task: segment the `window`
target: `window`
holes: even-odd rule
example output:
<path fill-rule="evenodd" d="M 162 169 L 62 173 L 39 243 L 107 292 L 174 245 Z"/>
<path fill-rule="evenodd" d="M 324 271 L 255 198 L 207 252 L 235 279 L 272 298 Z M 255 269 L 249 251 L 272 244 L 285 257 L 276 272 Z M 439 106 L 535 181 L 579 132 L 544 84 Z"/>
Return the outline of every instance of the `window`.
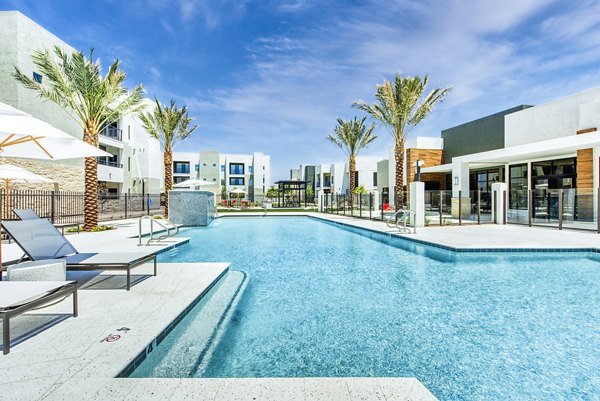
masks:
<path fill-rule="evenodd" d="M 188 162 L 174 162 L 174 173 L 177 174 L 189 174 L 190 172 L 190 163 Z"/>
<path fill-rule="evenodd" d="M 216 163 L 213 163 L 212 166 L 215 167 L 216 167 Z"/>
<path fill-rule="evenodd" d="M 213 182 L 216 182 L 216 178 L 213 178 Z"/>
<path fill-rule="evenodd" d="M 225 184 L 225 179 L 221 179 L 221 185 L 224 186 Z"/>
<path fill-rule="evenodd" d="M 43 79 L 42 75 L 36 72 L 33 72 L 33 80 L 38 83 L 41 84 Z"/>
<path fill-rule="evenodd" d="M 244 173 L 244 164 L 242 163 L 231 163 L 229 167 L 229 173 L 232 174 L 239 175 L 243 175 Z"/>
<path fill-rule="evenodd" d="M 131 128 L 129 124 L 128 126 L 128 140 L 132 139 L 131 138 L 131 131 L 130 127 Z"/>
<path fill-rule="evenodd" d="M 252 186 L 253 184 L 253 180 L 251 177 L 249 180 L 249 186 Z"/>
<path fill-rule="evenodd" d="M 208 165 L 205 163 L 203 163 L 203 166 L 206 167 Z"/>
<path fill-rule="evenodd" d="M 576 158 L 568 158 L 564 159 L 536 162 L 532 163 L 532 189 L 551 189 L 572 188 L 576 188 Z"/>
<path fill-rule="evenodd" d="M 184 181 L 188 179 L 188 177 L 174 177 L 173 179 L 175 184 L 177 184 Z"/>
<path fill-rule="evenodd" d="M 244 178 L 238 177 L 230 177 L 229 182 L 230 185 L 237 186 L 243 186 L 245 182 Z"/>
<path fill-rule="evenodd" d="M 248 166 L 248 171 L 251 175 L 253 172 L 253 166 Z"/>
<path fill-rule="evenodd" d="M 373 172 L 373 185 L 375 188 L 378 184 L 377 183 L 377 172 Z"/>
<path fill-rule="evenodd" d="M 200 166 L 199 164 L 195 164 L 195 171 L 198 172 L 200 171 Z"/>
<path fill-rule="evenodd" d="M 128 171 L 131 171 L 131 157 L 128 157 Z"/>
<path fill-rule="evenodd" d="M 528 207 L 528 195 L 527 191 L 528 187 L 528 177 L 527 164 L 511 165 L 509 171 L 509 209 L 517 209 L 526 210 Z"/>
<path fill-rule="evenodd" d="M 225 170 L 225 165 L 221 165 L 221 172 L 223 172 L 224 174 Z"/>

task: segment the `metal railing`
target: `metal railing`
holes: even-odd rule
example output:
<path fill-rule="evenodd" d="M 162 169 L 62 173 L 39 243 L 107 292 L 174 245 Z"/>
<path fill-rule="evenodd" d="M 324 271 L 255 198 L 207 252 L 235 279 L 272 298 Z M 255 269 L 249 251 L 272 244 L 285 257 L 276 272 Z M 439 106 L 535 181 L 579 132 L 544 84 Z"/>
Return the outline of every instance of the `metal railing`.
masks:
<path fill-rule="evenodd" d="M 40 217 L 49 219 L 53 224 L 68 225 L 82 224 L 84 219 L 84 193 L 80 192 L 56 191 L 10 190 L 7 197 L 4 189 L 0 191 L 0 212 L 3 220 L 18 220 L 17 216 L 13 214 L 12 209 L 33 209 Z M 162 195 L 158 194 L 132 195 L 126 194 L 98 194 L 99 221 L 105 221 L 142 216 L 160 212 L 161 207 L 164 203 Z"/>
<path fill-rule="evenodd" d="M 147 246 L 152 245 L 152 242 L 156 242 L 159 243 L 166 240 L 169 237 L 176 236 L 179 232 L 179 226 L 172 223 L 166 219 L 159 219 L 165 222 L 164 224 L 153 216 L 145 215 L 147 216 L 141 216 L 138 221 L 138 246 L 142 246 L 142 235 L 143 237 L 142 228 L 142 222 L 146 219 L 150 220 L 150 236 L 145 245 Z M 154 238 L 154 225 L 155 223 L 164 229 L 161 231 L 166 233 L 162 235 L 161 234 L 158 238 Z M 175 229 L 175 233 L 171 234 L 171 229 Z"/>
<path fill-rule="evenodd" d="M 412 221 L 413 232 L 416 234 L 416 224 L 413 223 L 416 222 L 416 213 L 414 210 L 406 209 L 400 209 L 395 213 L 391 216 L 386 219 L 386 225 L 391 228 L 397 228 L 401 232 L 405 232 L 409 233 L 410 231 L 407 226 L 408 222 Z M 399 225 L 402 224 L 402 226 Z M 412 220 L 411 219 L 412 215 Z"/>
<path fill-rule="evenodd" d="M 98 164 L 112 167 L 121 168 L 121 169 L 123 168 L 123 164 L 116 162 L 110 161 L 100 157 L 98 159 Z"/>
<path fill-rule="evenodd" d="M 122 141 L 122 130 L 118 128 L 111 126 L 106 126 L 104 129 L 100 130 L 99 135 L 112 139 L 119 141 Z"/>

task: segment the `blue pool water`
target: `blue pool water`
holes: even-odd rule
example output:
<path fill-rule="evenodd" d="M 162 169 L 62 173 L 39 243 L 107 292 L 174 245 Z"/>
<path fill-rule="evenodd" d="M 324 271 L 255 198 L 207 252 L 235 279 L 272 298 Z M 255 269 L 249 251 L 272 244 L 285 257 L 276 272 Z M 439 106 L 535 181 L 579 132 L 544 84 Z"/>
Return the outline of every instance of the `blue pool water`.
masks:
<path fill-rule="evenodd" d="M 175 254 L 161 254 L 160 262 L 232 261 L 232 268 L 248 272 L 247 288 L 214 350 L 195 374 L 205 377 L 322 377 L 359 376 L 416 377 L 440 400 L 517 400 L 600 399 L 600 255 L 584 253 L 491 253 L 458 254 L 362 231 L 345 229 L 310 218 L 281 218 L 228 218 L 216 220 L 210 227 L 185 230 L 182 235 L 191 237 L 190 244 L 179 247 Z M 173 365 L 168 370 L 171 377 L 187 377 L 191 372 Z"/>

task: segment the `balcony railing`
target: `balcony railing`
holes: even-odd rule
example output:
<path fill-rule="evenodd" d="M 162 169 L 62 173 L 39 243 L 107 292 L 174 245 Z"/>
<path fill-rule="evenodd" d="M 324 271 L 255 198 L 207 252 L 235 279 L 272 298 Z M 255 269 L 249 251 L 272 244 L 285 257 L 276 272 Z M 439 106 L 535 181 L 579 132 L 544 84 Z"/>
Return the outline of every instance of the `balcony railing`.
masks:
<path fill-rule="evenodd" d="M 118 128 L 111 126 L 107 126 L 99 132 L 100 135 L 114 140 L 121 141 L 122 141 L 122 130 Z"/>
<path fill-rule="evenodd" d="M 111 166 L 109 167 L 123 168 L 123 164 L 116 162 L 110 161 L 100 158 L 98 158 L 98 164 L 100 165 Z"/>

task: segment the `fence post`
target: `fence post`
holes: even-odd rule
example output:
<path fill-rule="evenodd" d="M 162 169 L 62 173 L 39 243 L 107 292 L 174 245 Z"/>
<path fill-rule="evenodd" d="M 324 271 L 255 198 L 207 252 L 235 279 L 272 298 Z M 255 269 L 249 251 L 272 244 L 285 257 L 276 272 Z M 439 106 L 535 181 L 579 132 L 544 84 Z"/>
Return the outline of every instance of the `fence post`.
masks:
<path fill-rule="evenodd" d="M 597 233 L 600 233 L 600 186 L 597 190 L 597 196 L 596 200 L 597 208 L 596 214 L 597 226 Z"/>
<path fill-rule="evenodd" d="M 478 190 L 477 193 L 477 223 L 480 224 L 481 222 L 480 218 L 481 216 L 480 210 L 481 194 L 481 190 Z"/>
<path fill-rule="evenodd" d="M 531 227 L 532 225 L 532 221 L 533 201 L 533 190 L 529 189 L 531 190 L 528 190 L 528 226 Z M 600 226 L 598 228 L 600 231 Z"/>
<path fill-rule="evenodd" d="M 442 226 L 443 224 L 443 213 L 442 209 L 443 197 L 443 193 L 440 189 L 439 194 L 439 208 L 438 206 L 439 212 L 439 226 Z"/>
<path fill-rule="evenodd" d="M 383 191 L 381 191 L 380 194 L 380 209 L 381 221 L 384 221 L 384 202 Z"/>
<path fill-rule="evenodd" d="M 55 190 L 51 191 L 51 221 L 54 225 L 55 222 Z"/>
<path fill-rule="evenodd" d="M 371 193 L 369 193 L 369 218 L 371 221 L 372 217 L 372 212 L 373 194 Z"/>
<path fill-rule="evenodd" d="M 354 201 L 355 201 L 353 196 L 351 195 L 353 194 L 350 194 L 346 196 L 349 197 L 350 201 L 349 203 L 350 209 L 350 213 L 351 217 L 355 216 L 353 215 L 354 205 Z"/>
<path fill-rule="evenodd" d="M 150 194 L 149 193 L 146 197 L 146 201 L 147 215 L 150 215 L 150 207 L 149 202 L 150 198 Z"/>
<path fill-rule="evenodd" d="M 459 225 L 462 225 L 462 191 L 459 191 L 458 207 L 458 211 Z"/>
<path fill-rule="evenodd" d="M 563 222 L 563 189 L 559 189 L 559 196 L 558 209 L 559 214 L 558 219 L 559 217 L 558 226 L 559 230 L 562 230 Z"/>
<path fill-rule="evenodd" d="M 507 192 L 505 189 L 502 193 L 503 217 L 503 224 L 507 224 Z"/>
<path fill-rule="evenodd" d="M 359 217 L 362 218 L 362 194 L 358 194 L 359 211 Z"/>
<path fill-rule="evenodd" d="M 128 195 L 126 192 L 124 195 L 125 204 L 124 202 L 124 207 L 125 219 L 129 218 L 128 217 Z"/>
<path fill-rule="evenodd" d="M 496 224 L 497 224 L 497 191 L 493 191 L 492 193 L 493 197 L 493 206 L 492 210 L 493 216 L 493 223 Z"/>

